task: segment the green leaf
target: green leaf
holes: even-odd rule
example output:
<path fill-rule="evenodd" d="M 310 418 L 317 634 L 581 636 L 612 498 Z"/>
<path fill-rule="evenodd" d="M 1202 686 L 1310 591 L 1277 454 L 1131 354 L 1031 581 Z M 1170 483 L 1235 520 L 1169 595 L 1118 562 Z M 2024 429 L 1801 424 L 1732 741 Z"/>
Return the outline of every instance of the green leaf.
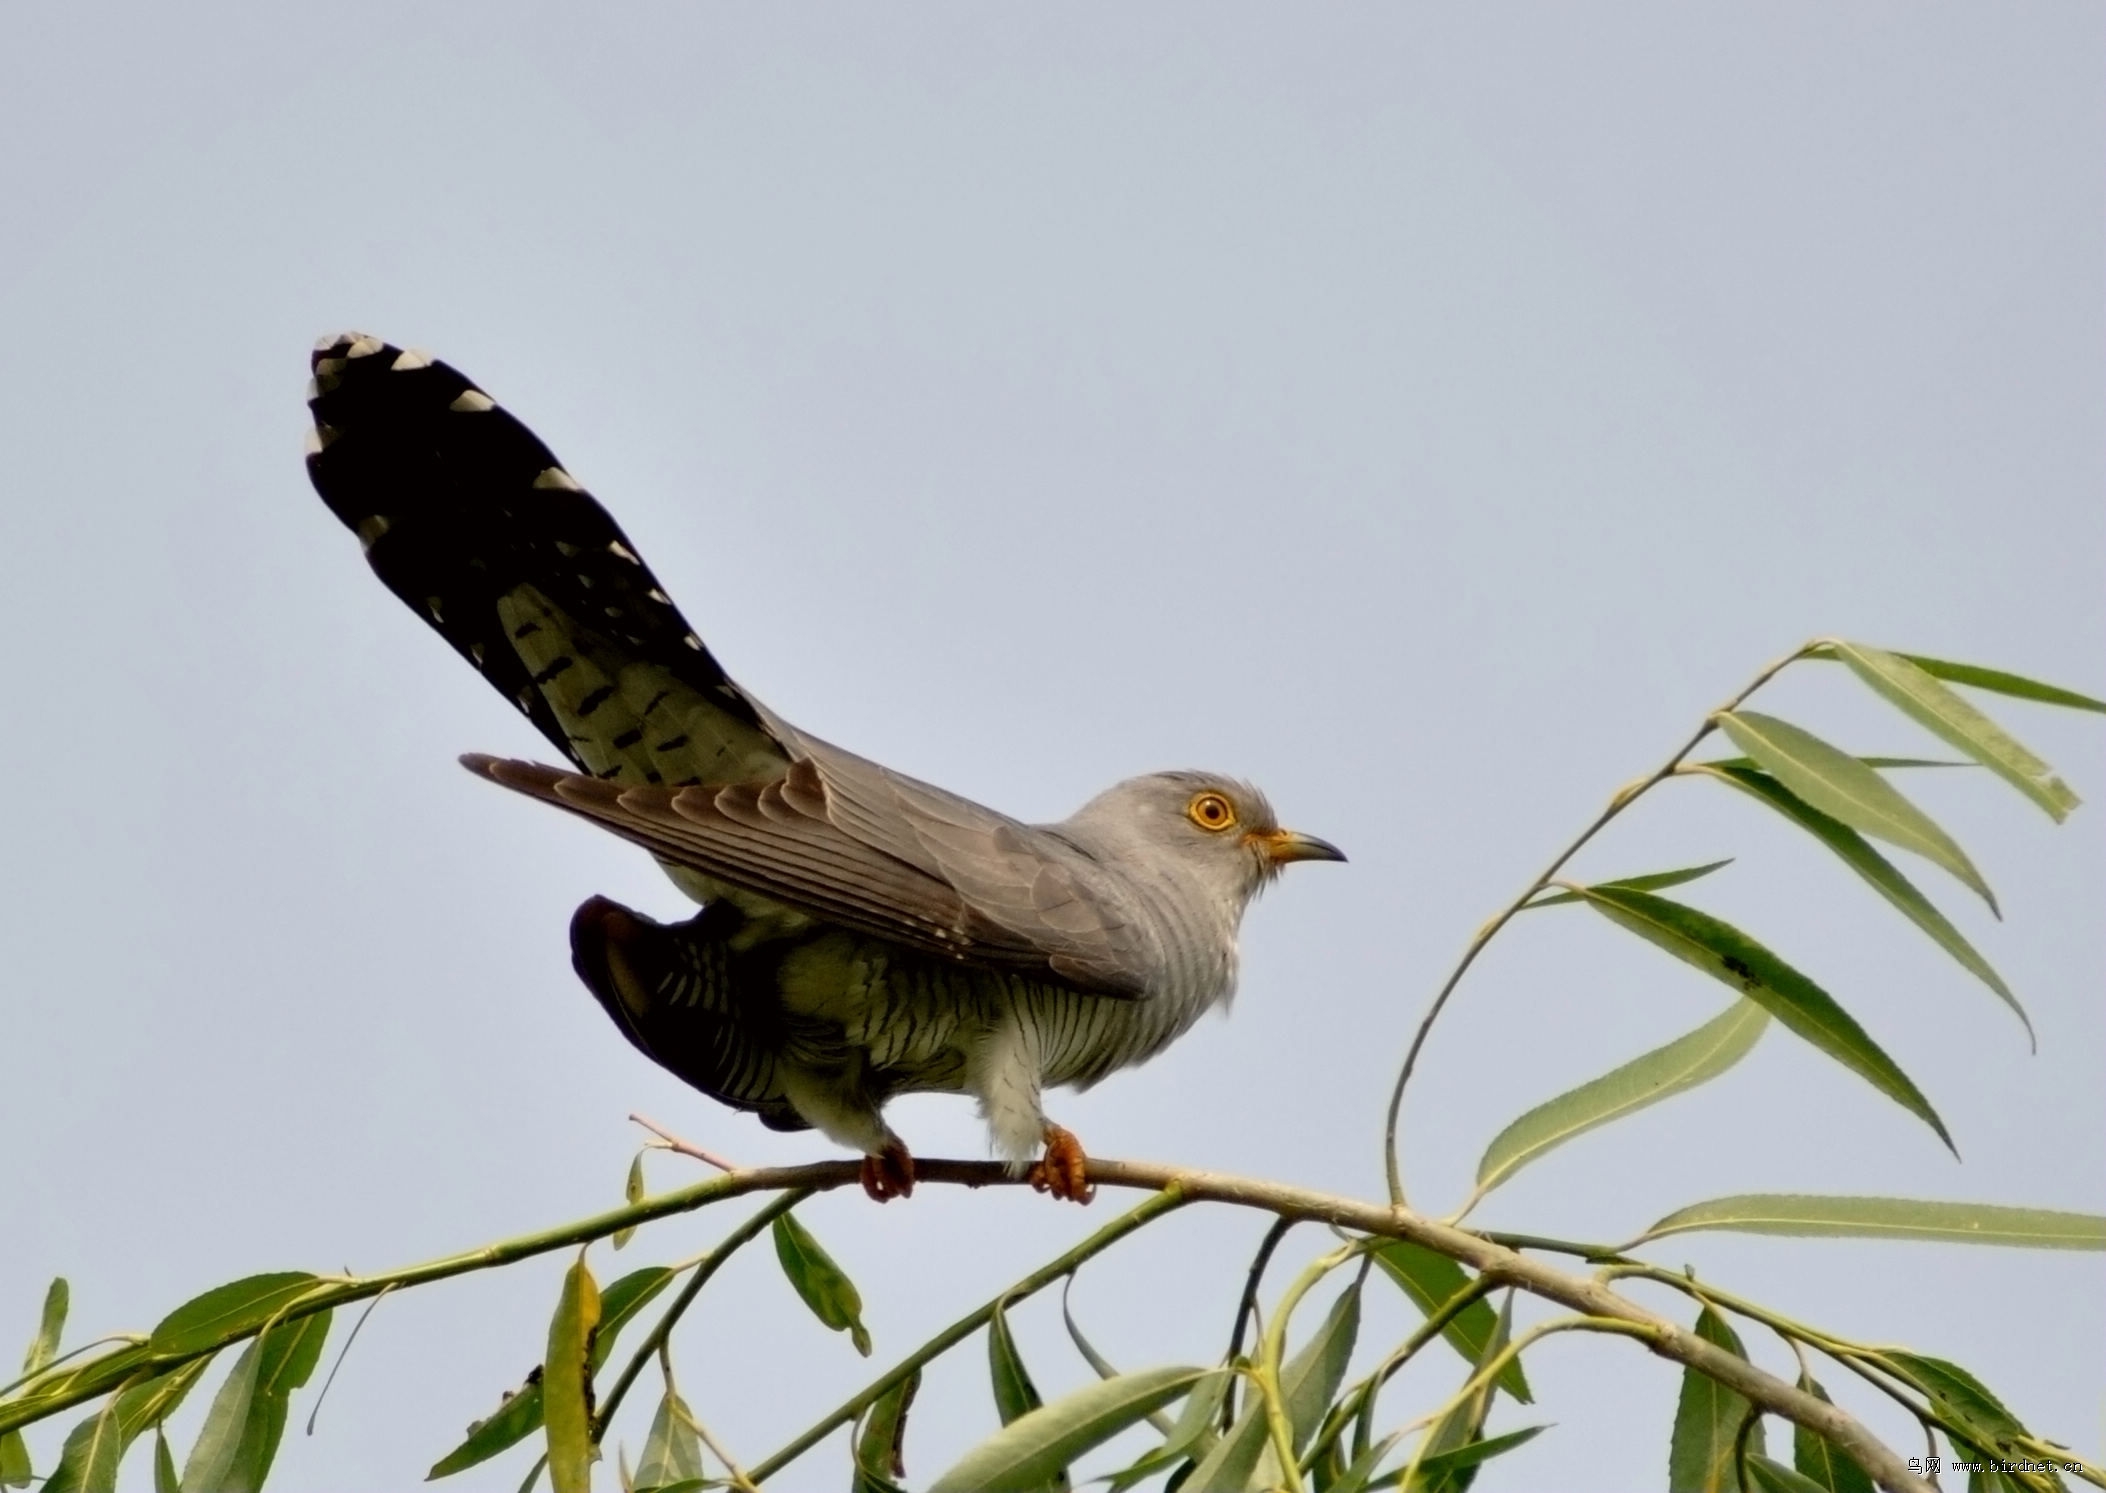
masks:
<path fill-rule="evenodd" d="M 1402 1240 L 1385 1242 L 1371 1250 L 1377 1266 L 1396 1283 L 1428 1318 L 1469 1285 L 1471 1278 L 1456 1261 L 1423 1246 Z M 1459 1312 L 1442 1331 L 1442 1336 L 1467 1363 L 1481 1361 L 1486 1346 L 1496 1330 L 1498 1312 L 1482 1298 Z M 1518 1357 L 1503 1367 L 1497 1378 L 1497 1386 L 1520 1403 L 1532 1403 L 1532 1397 Z"/>
<path fill-rule="evenodd" d="M 1174 1367 L 1139 1371 L 1091 1384 L 1025 1415 L 976 1446 L 931 1485 L 927 1493 L 1019 1493 L 1041 1486 L 1057 1471 L 1188 1391 L 1207 1372 L 1198 1368 Z"/>
<path fill-rule="evenodd" d="M 555 1493 L 587 1493 L 593 1453 L 589 1358 L 591 1338 L 601 1316 L 601 1298 L 582 1254 L 566 1273 L 549 1329 L 541 1388 L 551 1484 Z"/>
<path fill-rule="evenodd" d="M 1228 1369 L 1217 1369 L 1206 1374 L 1190 1391 L 1162 1443 L 1107 1479 L 1109 1493 L 1118 1493 L 1184 1461 L 1203 1457 L 1217 1439 L 1213 1428 L 1234 1373 Z M 1165 1417 L 1158 1413 L 1149 1419 L 1160 1423 Z"/>
<path fill-rule="evenodd" d="M 110 1397 L 99 1414 L 73 1429 L 62 1450 L 60 1462 L 45 1485 L 45 1493 L 78 1493 L 84 1489 L 114 1489 L 117 1468 L 129 1446 L 143 1431 L 170 1415 L 205 1370 L 208 1360 L 198 1359 L 160 1375 L 142 1375 Z"/>
<path fill-rule="evenodd" d="M 259 1354 L 253 1396 L 233 1463 L 219 1487 L 230 1493 L 254 1493 L 264 1485 L 282 1437 L 292 1392 L 306 1384 L 318 1363 L 329 1331 L 331 1312 L 323 1311 L 267 1329 L 250 1347 Z"/>
<path fill-rule="evenodd" d="M 471 1425 L 463 1442 L 430 1469 L 425 1480 L 443 1478 L 494 1457 L 543 1427 L 542 1366 L 536 1365 L 518 1391 L 507 1392 L 493 1415 Z M 605 1364 L 623 1327 L 668 1285 L 677 1272 L 656 1265 L 630 1272 L 606 1287 L 601 1295 L 601 1319 L 593 1340 L 591 1365 L 595 1374 Z"/>
<path fill-rule="evenodd" d="M 1341 1387 L 1355 1344 L 1360 1322 L 1361 1281 L 1356 1280 L 1341 1293 L 1307 1343 L 1280 1367 L 1280 1385 L 1296 1454 L 1306 1449 Z"/>
<path fill-rule="evenodd" d="M 773 1220 L 772 1231 L 778 1259 L 793 1288 L 821 1323 L 834 1330 L 848 1332 L 857 1352 L 866 1357 L 873 1351 L 870 1336 L 861 1319 L 861 1298 L 852 1282 L 793 1214 L 785 1213 Z"/>
<path fill-rule="evenodd" d="M 1659 1220 L 1633 1242 L 1633 1246 L 1679 1233 L 1708 1230 L 1803 1237 L 1867 1237 L 2027 1248 L 2106 1251 L 2106 1216 L 1985 1204 L 1861 1196 L 1746 1194 L 1717 1198 L 1683 1208 Z"/>
<path fill-rule="evenodd" d="M 1999 775 L 2060 823 L 2081 801 L 2050 767 L 1917 662 L 1863 643 L 1835 642 L 1833 653 L 1876 693 L 1948 743 Z M 2101 708 L 2098 702 L 2078 696 L 2050 702 L 2090 709 Z M 2013 675 L 2002 678 L 2030 685 Z"/>
<path fill-rule="evenodd" d="M 96 1414 L 74 1428 L 62 1449 L 60 1463 L 45 1487 L 63 1493 L 115 1493 L 118 1468 L 128 1444 L 118 1411 L 118 1396 L 112 1395 Z"/>
<path fill-rule="evenodd" d="M 235 1340 L 276 1317 L 285 1308 L 309 1293 L 321 1278 L 305 1272 L 275 1272 L 246 1277 L 206 1291 L 175 1309 L 154 1328 L 148 1346 L 153 1356 L 179 1356 L 205 1351 Z"/>
<path fill-rule="evenodd" d="M 153 1465 L 155 1493 L 180 1493 L 180 1484 L 170 1445 L 163 1426 L 156 1426 Z"/>
<path fill-rule="evenodd" d="M 2008 672 L 1913 654 L 1894 654 L 1939 679 L 1962 684 L 2015 698 L 2106 714 L 2106 702 L 2069 690 Z"/>
<path fill-rule="evenodd" d="M 641 1201 L 644 1195 L 644 1181 L 641 1151 L 632 1160 L 626 1177 L 624 1189 L 625 1201 L 632 1206 Z M 617 1250 L 623 1249 L 634 1236 L 635 1226 L 617 1230 L 611 1237 L 612 1247 Z"/>
<path fill-rule="evenodd" d="M 1530 1441 L 1548 1427 L 1538 1425 L 1474 1441 L 1451 1450 L 1430 1455 L 1420 1463 L 1420 1479 L 1438 1479 L 1437 1485 L 1458 1489 L 1466 1487 L 1468 1483 L 1455 1477 Z"/>
<path fill-rule="evenodd" d="M 1697 866 L 1620 878 L 1599 884 L 1615 888 L 1641 890 L 1657 890 L 1690 882 L 1712 873 L 1732 863 L 1731 857 Z M 1563 892 L 1526 903 L 1527 910 L 1581 901 L 1577 893 Z"/>
<path fill-rule="evenodd" d="M 1348 1467 L 1343 1475 L 1326 1493 L 1366 1493 L 1373 1485 L 1377 1470 L 1404 1435 L 1398 1431 L 1373 1444 Z M 1384 1478 L 1385 1485 L 1394 1483 L 1396 1477 Z"/>
<path fill-rule="evenodd" d="M 70 1287 L 65 1277 L 57 1277 L 50 1283 L 44 1300 L 37 1332 L 31 1341 L 23 1359 L 22 1370 L 24 1377 L 34 1375 L 55 1359 L 70 1305 Z"/>
<path fill-rule="evenodd" d="M 520 1390 L 506 1394 L 498 1409 L 490 1416 L 471 1425 L 464 1441 L 427 1471 L 426 1481 L 445 1477 L 492 1458 L 542 1428 L 542 1368 L 536 1364 Z"/>
<path fill-rule="evenodd" d="M 1043 1402 L 1013 1341 L 1002 1305 L 998 1302 L 992 1312 L 988 1326 L 989 1370 L 993 1397 L 1001 1424 L 1006 1425 L 1032 1410 L 1039 1409 Z"/>
<path fill-rule="evenodd" d="M 1946 1360 L 1899 1350 L 1885 1350 L 1877 1359 L 1926 1394 L 1940 1413 L 1981 1447 L 1999 1454 L 2013 1452 L 2016 1438 L 2025 1435 L 2025 1428 L 1987 1387 L 1962 1367 Z"/>
<path fill-rule="evenodd" d="M 1474 1480 L 1477 1458 L 1458 1464 L 1445 1459 L 1480 1442 L 1493 1399 L 1494 1385 L 1488 1381 L 1468 1387 L 1506 1348 L 1510 1340 L 1513 1295 L 1509 1291 L 1499 1311 L 1496 1326 L 1466 1384 L 1467 1392 L 1454 1402 L 1427 1431 L 1402 1486 L 1410 1493 L 1463 1493 Z"/>
<path fill-rule="evenodd" d="M 1906 849 L 1939 865 L 1978 893 L 1994 912 L 1998 907 L 1993 893 L 1958 843 L 1879 774 L 1852 756 L 1787 721 L 1753 712 L 1721 712 L 1713 719 L 1740 749 L 1800 798 L 1827 815 L 1862 832 Z"/>
<path fill-rule="evenodd" d="M 1818 1433 L 1802 1425 L 1794 1425 L 1794 1468 L 1822 1493 L 1876 1493 L 1872 1479 L 1853 1458 Z M 1826 1403 L 1833 1403 L 1825 1390 L 1816 1380 L 1802 1376 L 1797 1387 Z"/>
<path fill-rule="evenodd" d="M 888 1390 L 874 1403 L 854 1449 L 856 1467 L 851 1493 L 889 1493 L 895 1486 L 891 1480 L 905 1477 L 904 1438 L 908 1415 L 922 1379 L 919 1367 Z"/>
<path fill-rule="evenodd" d="M 0 1487 L 10 1488 L 27 1486 L 34 1478 L 33 1466 L 25 1440 L 18 1429 L 0 1433 Z"/>
<path fill-rule="evenodd" d="M 705 1476 L 700 1441 L 691 1412 L 669 1383 L 657 1407 L 641 1455 L 634 1483 L 638 1488 L 655 1488 Z"/>
<path fill-rule="evenodd" d="M 1757 1493 L 1824 1493 L 1822 1485 L 1793 1469 L 1761 1455 L 1749 1454 L 1745 1463 L 1748 1475 L 1748 1486 Z"/>
<path fill-rule="evenodd" d="M 238 1457 L 253 1401 L 261 1362 L 260 1339 L 247 1345 L 215 1395 L 202 1427 L 186 1459 L 180 1483 L 181 1493 L 217 1493 L 227 1484 Z"/>
<path fill-rule="evenodd" d="M 1738 1493 L 1734 1451 L 1751 1404 L 1743 1396 L 1690 1367 L 1685 1369 L 1670 1446 L 1669 1493 Z M 1746 1353 L 1731 1326 L 1708 1306 L 1701 1310 L 1695 1326 L 1695 1336 L 1745 1360 Z M 1758 1421 L 1744 1441 L 1750 1455 L 1765 1452 L 1763 1428 Z"/>
<path fill-rule="evenodd" d="M 1479 1191 L 1490 1191 L 1531 1162 L 1575 1137 L 1707 1082 L 1729 1070 L 1753 1049 L 1769 1023 L 1769 1015 L 1758 1003 L 1744 998 L 1695 1030 L 1529 1110 L 1506 1127 L 1491 1141 L 1476 1171 Z"/>
<path fill-rule="evenodd" d="M 1610 919 L 1761 1004 L 1785 1026 L 1863 1078 L 1931 1126 L 1957 1157 L 1957 1152 L 1941 1120 L 1915 1085 L 1830 995 L 1763 946 L 1730 925 L 1687 906 L 1648 893 L 1592 887 L 1580 889 L 1590 904 Z"/>
<path fill-rule="evenodd" d="M 2037 1050 L 2029 1016 L 1995 970 L 1909 880 L 1857 832 L 1810 805 L 1764 772 L 1715 764 L 1701 764 L 1696 768 L 1764 803 L 1806 829 L 1966 969 L 1985 983 L 2017 1014 Z"/>
<path fill-rule="evenodd" d="M 1909 769 L 1974 768 L 1978 764 L 1947 759 L 1933 759 L 1872 755 L 1857 755 L 1856 760 L 1866 767 L 1882 770 Z M 1704 760 L 1688 765 L 1692 767 L 1715 767 L 1748 770 L 1759 770 L 1757 763 L 1747 756 Z"/>

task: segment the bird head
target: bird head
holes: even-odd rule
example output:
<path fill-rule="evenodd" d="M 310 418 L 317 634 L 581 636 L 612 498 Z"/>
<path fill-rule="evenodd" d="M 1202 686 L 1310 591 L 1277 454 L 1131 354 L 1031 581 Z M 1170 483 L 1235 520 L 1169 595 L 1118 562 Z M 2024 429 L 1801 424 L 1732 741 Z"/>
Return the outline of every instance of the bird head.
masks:
<path fill-rule="evenodd" d="M 1267 798 L 1252 785 L 1212 773 L 1179 770 L 1125 780 L 1092 799 L 1064 825 L 1097 852 L 1118 860 L 1130 873 L 1158 867 L 1163 875 L 1197 879 L 1239 910 L 1289 863 L 1308 860 L 1345 861 L 1345 855 L 1328 841 L 1281 827 Z"/>

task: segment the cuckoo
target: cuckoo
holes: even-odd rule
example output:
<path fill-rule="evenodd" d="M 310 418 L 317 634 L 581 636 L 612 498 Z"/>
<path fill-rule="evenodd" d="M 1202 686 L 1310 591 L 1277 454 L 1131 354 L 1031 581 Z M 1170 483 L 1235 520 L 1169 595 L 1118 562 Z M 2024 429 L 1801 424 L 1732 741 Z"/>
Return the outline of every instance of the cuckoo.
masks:
<path fill-rule="evenodd" d="M 1345 859 L 1329 842 L 1280 827 L 1265 797 L 1248 784 L 1210 772 L 1168 771 L 1119 782 L 1058 823 L 1030 825 L 860 757 L 790 725 L 727 676 L 610 516 L 523 424 L 446 363 L 358 334 L 323 341 L 313 355 L 308 472 L 323 501 L 358 537 L 377 576 L 524 714 L 568 762 L 562 768 L 475 754 L 461 760 L 476 775 L 574 814 L 649 851 L 700 913 L 669 925 L 598 896 L 579 907 L 570 930 L 576 972 L 635 1048 L 695 1088 L 780 1130 L 814 1129 L 861 1154 L 863 1188 L 880 1201 L 912 1192 L 913 1156 L 883 1118 L 890 1097 L 920 1091 L 976 1098 L 998 1156 L 1056 1197 L 1088 1201 L 1087 1157 L 1074 1136 L 1044 1116 L 1047 1086 L 1087 1086 L 1159 1052 L 1233 993 L 1239 923 L 1252 898 L 1289 862 Z"/>

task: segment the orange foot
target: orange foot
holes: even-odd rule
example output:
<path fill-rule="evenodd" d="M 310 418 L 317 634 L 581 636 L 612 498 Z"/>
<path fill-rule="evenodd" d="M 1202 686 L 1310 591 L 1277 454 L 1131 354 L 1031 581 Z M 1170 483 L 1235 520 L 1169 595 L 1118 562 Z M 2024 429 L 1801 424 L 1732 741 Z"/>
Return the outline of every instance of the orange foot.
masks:
<path fill-rule="evenodd" d="M 1065 1128 L 1048 1122 L 1044 1130 L 1045 1152 L 1043 1159 L 1032 1164 L 1027 1177 L 1034 1189 L 1064 1200 L 1086 1205 L 1093 1200 L 1097 1189 L 1086 1180 L 1087 1158 L 1077 1137 Z"/>
<path fill-rule="evenodd" d="M 868 1197 L 883 1204 L 895 1197 L 910 1197 L 914 1187 L 914 1160 L 902 1141 L 894 1138 L 887 1141 L 883 1150 L 876 1154 L 866 1154 L 862 1159 L 861 1184 Z"/>

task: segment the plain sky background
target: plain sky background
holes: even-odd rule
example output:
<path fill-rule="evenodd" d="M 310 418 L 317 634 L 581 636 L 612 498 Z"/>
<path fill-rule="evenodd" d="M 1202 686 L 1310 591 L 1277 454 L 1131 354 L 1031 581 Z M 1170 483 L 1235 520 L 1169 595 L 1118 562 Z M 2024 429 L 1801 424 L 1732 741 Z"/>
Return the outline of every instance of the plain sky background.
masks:
<path fill-rule="evenodd" d="M 1766 661 L 1817 632 L 1990 663 L 2106 692 L 2106 12 L 2092 4 L 890 7 L 13 5 L 0 12 L 0 635 L 6 636 L 0 1339 L 27 1338 L 47 1278 L 73 1278 L 76 1340 L 151 1322 L 202 1287 L 263 1268 L 385 1269 L 616 1203 L 640 1111 L 748 1162 L 831 1155 L 694 1097 L 621 1042 L 567 969 L 566 915 L 594 891 L 675 916 L 680 899 L 638 852 L 468 778 L 454 754 L 548 748 L 370 574 L 301 471 L 303 358 L 315 336 L 351 326 L 436 351 L 521 415 L 613 511 L 734 676 L 804 727 L 1027 818 L 1057 818 L 1116 777 L 1191 764 L 1247 775 L 1352 864 L 1298 868 L 1250 916 L 1235 1013 L 1055 1112 L 1101 1154 L 1177 1160 L 1378 1196 L 1380 1109 L 1410 1026 L 1469 934 L 1598 809 Z M 1983 773 L 1909 778 L 2002 894 L 2001 926 L 1942 872 L 1909 866 L 2029 1004 L 2041 1051 L 1994 999 L 1817 848 L 1715 787 L 1670 785 L 1585 855 L 1590 878 L 1739 856 L 1689 897 L 1767 941 L 1838 995 L 1931 1096 L 1965 1156 L 1806 1045 L 1777 1032 L 1725 1080 L 1560 1151 L 1486 1204 L 1484 1225 L 1616 1239 L 1697 1198 L 1747 1190 L 1872 1192 L 2102 1210 L 2102 735 L 2097 717 L 1990 704 L 2093 802 L 2062 830 Z M 804 1211 L 866 1295 L 878 1355 L 866 1364 L 796 1305 L 764 1244 L 726 1271 L 676 1340 L 686 1397 L 741 1458 L 755 1461 L 890 1360 L 1111 1214 L 932 1189 L 901 1207 L 835 1195 Z M 1650 1254 L 1809 1321 L 1967 1363 L 2040 1431 L 2100 1455 L 2106 1287 L 2098 1256 L 1720 1237 L 1675 1239 Z M 1582 911 L 1526 919 L 1483 960 L 1436 1037 L 1406 1113 L 1414 1200 L 1452 1208 L 1489 1137 L 1524 1108 L 1707 1019 L 1722 992 Z M 388 1300 L 365 1329 L 311 1437 L 289 1433 L 277 1487 L 406 1487 L 537 1360 L 562 1258 Z M 1626 1342 L 1563 1336 L 1528 1361 L 1549 1433 L 1484 1475 L 1485 1489 L 1657 1487 L 1678 1377 Z M 1083 1271 L 1074 1304 L 1100 1349 L 1125 1366 L 1217 1355 L 1260 1218 L 1190 1211 Z M 1854 751 L 1921 753 L 1928 738 L 1816 664 L 1761 699 Z M 910 1482 L 994 1426 L 977 1344 L 931 1373 L 909 1435 Z M 969 1104 L 924 1098 L 894 1116 L 923 1154 L 985 1155 Z M 693 1254 L 731 1224 L 730 1207 L 651 1228 L 599 1274 Z M 1043 1389 L 1089 1380 L 1043 1298 L 1016 1319 Z M 1459 1382 L 1460 1361 L 1431 1351 L 1390 1397 L 1399 1422 Z M 1906 1450 L 1915 1432 L 1829 1367 L 1829 1383 Z M 1367 1350 L 1402 1336 L 1410 1315 L 1372 1286 Z M 512 1489 L 530 1457 L 518 1451 L 453 1486 Z M 842 1486 L 838 1440 L 783 1486 Z"/>

